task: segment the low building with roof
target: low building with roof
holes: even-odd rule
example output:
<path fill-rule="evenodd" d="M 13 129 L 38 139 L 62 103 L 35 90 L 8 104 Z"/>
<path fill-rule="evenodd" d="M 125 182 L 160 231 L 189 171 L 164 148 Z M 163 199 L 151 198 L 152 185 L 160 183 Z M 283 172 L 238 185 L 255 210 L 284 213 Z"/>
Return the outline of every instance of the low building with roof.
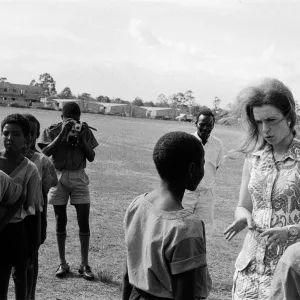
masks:
<path fill-rule="evenodd" d="M 15 84 L 8 82 L 0 82 L 0 98 L 1 102 L 6 102 L 9 104 L 15 102 L 16 102 L 20 103 L 25 102 L 29 105 L 34 102 L 40 102 L 40 101 L 43 96 L 43 91 L 42 87 L 38 86 L 25 85 L 21 84 Z"/>
<path fill-rule="evenodd" d="M 179 114 L 177 110 L 176 112 L 176 109 L 168 107 L 147 107 L 143 106 L 141 107 L 147 110 L 146 115 L 146 117 L 155 118 L 166 118 L 175 119 L 178 114 Z"/>

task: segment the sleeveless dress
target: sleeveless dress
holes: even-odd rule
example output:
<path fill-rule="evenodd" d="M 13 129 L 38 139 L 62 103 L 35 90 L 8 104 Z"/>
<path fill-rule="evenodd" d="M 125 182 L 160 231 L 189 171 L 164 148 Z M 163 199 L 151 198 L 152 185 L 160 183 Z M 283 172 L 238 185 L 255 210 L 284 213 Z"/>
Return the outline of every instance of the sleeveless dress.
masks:
<path fill-rule="evenodd" d="M 266 145 L 264 149 L 250 154 L 247 158 L 249 165 L 250 178 L 248 187 L 252 200 L 253 206 L 252 217 L 257 227 L 264 230 L 275 227 L 281 227 L 294 224 L 299 224 L 300 220 L 300 141 L 299 136 L 295 136 L 285 156 L 281 161 L 275 162 L 273 155 L 271 145 Z M 245 238 L 244 244 L 235 264 L 236 269 L 234 274 L 232 300 L 246 300 L 254 299 L 265 300 L 269 299 L 270 293 L 270 286 L 276 266 L 285 249 L 299 240 L 289 241 L 283 246 L 266 247 L 267 237 L 259 239 L 259 233 L 254 230 L 249 230 Z"/>

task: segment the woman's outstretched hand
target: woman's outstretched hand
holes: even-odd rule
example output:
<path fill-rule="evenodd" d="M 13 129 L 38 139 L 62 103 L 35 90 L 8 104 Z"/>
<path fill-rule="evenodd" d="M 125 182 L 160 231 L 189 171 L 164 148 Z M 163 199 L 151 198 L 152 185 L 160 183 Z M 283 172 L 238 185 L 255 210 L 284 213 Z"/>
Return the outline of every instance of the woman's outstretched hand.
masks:
<path fill-rule="evenodd" d="M 229 241 L 234 237 L 241 231 L 248 226 L 249 229 L 255 229 L 255 225 L 251 216 L 248 218 L 241 218 L 234 221 L 224 232 L 225 238 Z"/>

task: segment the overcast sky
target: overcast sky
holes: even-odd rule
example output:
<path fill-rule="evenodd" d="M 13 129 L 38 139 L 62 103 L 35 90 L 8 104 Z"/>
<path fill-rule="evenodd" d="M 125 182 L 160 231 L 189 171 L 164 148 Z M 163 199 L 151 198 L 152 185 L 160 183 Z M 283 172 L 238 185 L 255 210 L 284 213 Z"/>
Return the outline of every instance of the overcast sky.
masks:
<path fill-rule="evenodd" d="M 277 77 L 290 87 L 296 99 L 300 99 L 300 0 L 131 0 L 49 0 L 27 1 L 0 0 L 0 37 L 1 41 L 0 56 L 0 77 L 5 77 L 12 83 L 29 84 L 32 79 L 38 79 L 39 74 L 49 72 L 56 81 L 58 93 L 68 85 L 75 94 L 86 92 L 95 97 L 101 95 L 120 98 L 131 101 L 138 96 L 145 101 L 156 101 L 158 95 L 162 93 L 167 95 L 192 89 L 197 103 L 211 107 L 214 96 L 219 96 L 222 108 L 233 101 L 238 91 L 249 82 L 265 76 Z"/>

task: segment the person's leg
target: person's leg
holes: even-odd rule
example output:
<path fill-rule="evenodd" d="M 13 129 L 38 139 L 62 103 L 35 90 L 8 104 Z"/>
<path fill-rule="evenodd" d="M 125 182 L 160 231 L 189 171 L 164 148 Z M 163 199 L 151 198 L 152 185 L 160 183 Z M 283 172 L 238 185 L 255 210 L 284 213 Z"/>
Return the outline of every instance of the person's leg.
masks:
<path fill-rule="evenodd" d="M 89 279 L 90 280 L 94 279 L 94 275 L 91 270 L 88 260 L 89 248 L 90 235 L 89 220 L 90 204 L 88 203 L 86 204 L 75 204 L 76 211 L 77 213 L 77 217 L 79 228 L 79 236 L 81 247 L 81 267 L 80 265 L 79 273 L 83 275 L 85 279 Z"/>
<path fill-rule="evenodd" d="M 81 265 L 88 265 L 88 260 L 89 244 L 90 236 L 89 221 L 90 205 L 89 203 L 87 204 L 75 204 L 75 206 L 77 214 L 77 218 L 79 229 L 79 236 L 81 247 Z"/>
<path fill-rule="evenodd" d="M 65 254 L 65 249 L 66 233 L 67 217 L 66 206 L 68 205 L 54 205 L 54 210 L 56 222 L 56 233 L 58 248 L 60 263 L 62 264 L 66 263 Z"/>
<path fill-rule="evenodd" d="M 68 271 L 69 273 L 69 267 L 66 261 L 65 256 L 65 252 L 66 232 L 67 218 L 66 205 L 53 205 L 55 214 L 56 222 L 56 235 L 58 248 L 60 263 L 60 265 L 56 272 L 56 277 L 61 277 L 65 276 Z"/>
<path fill-rule="evenodd" d="M 7 300 L 7 298 L 9 283 L 10 276 L 11 274 L 12 266 L 8 264 L 2 264 L 1 262 L 0 267 L 0 299 Z"/>
<path fill-rule="evenodd" d="M 32 289 L 34 273 L 33 266 L 33 253 L 29 259 L 29 261 L 27 271 L 27 300 L 30 300 Z"/>
<path fill-rule="evenodd" d="M 30 256 L 32 252 L 33 251 L 29 251 L 29 241 L 25 224 L 24 220 L 15 224 L 14 225 L 15 229 L 15 233 L 16 239 L 14 244 L 15 248 L 12 259 L 13 264 L 12 277 L 14 281 L 15 287 L 15 300 L 26 300 L 27 294 L 27 270 Z"/>
<path fill-rule="evenodd" d="M 34 252 L 36 253 L 32 253 L 32 257 L 30 259 L 28 268 L 27 273 L 27 300 L 33 300 L 35 299 L 35 295 L 36 285 L 38 273 L 38 251 Z"/>
<path fill-rule="evenodd" d="M 12 273 L 12 277 L 14 281 L 15 285 L 15 299 L 18 300 L 26 300 L 27 294 L 27 264 L 29 263 L 21 263 L 23 264 L 16 265 L 13 269 Z"/>

